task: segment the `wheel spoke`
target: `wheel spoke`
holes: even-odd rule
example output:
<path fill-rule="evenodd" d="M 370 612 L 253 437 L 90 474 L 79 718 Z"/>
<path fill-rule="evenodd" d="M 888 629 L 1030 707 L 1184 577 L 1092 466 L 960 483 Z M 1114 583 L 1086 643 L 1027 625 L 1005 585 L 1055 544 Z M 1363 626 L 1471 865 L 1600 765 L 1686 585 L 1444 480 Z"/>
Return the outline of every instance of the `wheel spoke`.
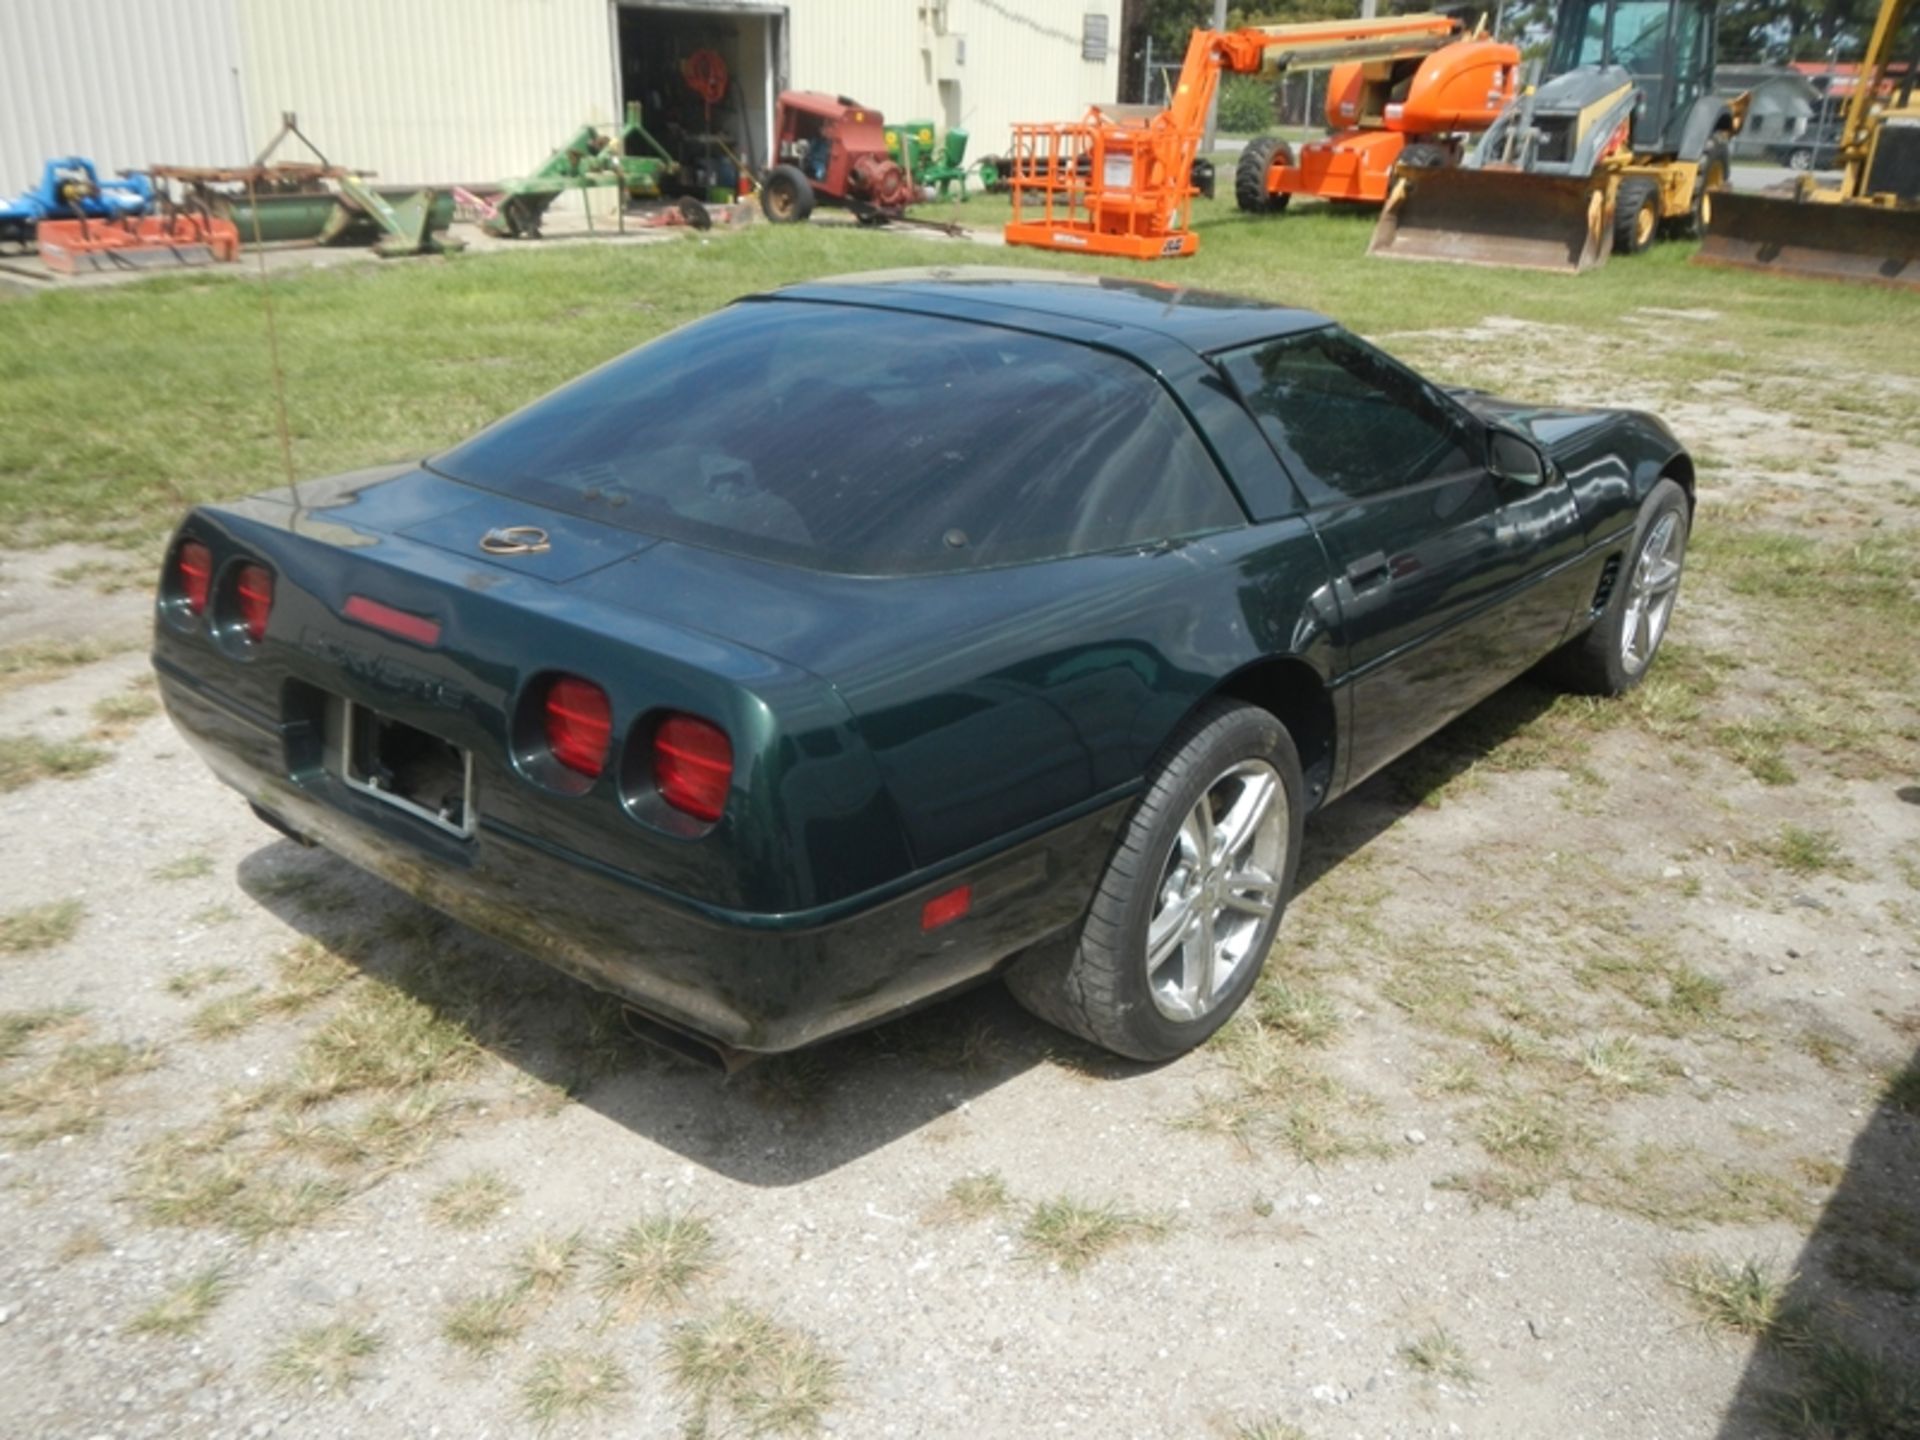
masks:
<path fill-rule="evenodd" d="M 1229 877 L 1223 895 L 1224 908 L 1247 914 L 1263 920 L 1274 912 L 1279 883 L 1275 878 L 1258 869 L 1248 868 Z"/>
<path fill-rule="evenodd" d="M 1229 866 L 1252 841 L 1272 804 L 1277 787 L 1276 779 L 1269 773 L 1264 772 L 1244 777 L 1231 807 L 1218 826 L 1222 839 L 1219 862 Z"/>
<path fill-rule="evenodd" d="M 1203 905 L 1197 911 L 1195 932 L 1188 952 L 1184 978 L 1186 994 L 1191 1013 L 1197 1017 L 1208 1009 L 1213 999 L 1217 964 L 1215 949 L 1215 916 L 1211 909 Z"/>
<path fill-rule="evenodd" d="M 1194 907 L 1190 898 L 1182 897 L 1167 908 L 1150 923 L 1147 945 L 1147 964 L 1150 977 L 1158 972 L 1179 947 L 1192 928 Z"/>

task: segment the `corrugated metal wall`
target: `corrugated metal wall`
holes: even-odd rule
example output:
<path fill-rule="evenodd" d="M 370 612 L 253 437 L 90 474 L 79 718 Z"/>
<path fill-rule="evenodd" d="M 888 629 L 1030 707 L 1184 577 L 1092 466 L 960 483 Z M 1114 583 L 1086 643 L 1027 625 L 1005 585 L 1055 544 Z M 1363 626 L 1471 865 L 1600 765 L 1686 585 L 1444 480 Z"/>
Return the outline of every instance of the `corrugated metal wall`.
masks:
<path fill-rule="evenodd" d="M 610 121 L 617 101 L 611 0 L 139 0 L 0 0 L 0 193 L 11 193 L 36 179 L 42 159 L 78 150 L 109 166 L 244 163 L 290 110 L 331 159 L 376 171 L 387 181 L 482 182 L 526 172 L 584 121 Z M 1088 103 L 1114 98 L 1119 62 L 1081 59 L 1083 16 L 1106 13 L 1117 46 L 1119 0 L 789 0 L 783 25 L 788 85 L 851 94 L 892 117 L 962 124 L 973 133 L 973 155 L 1003 149 L 1013 120 L 1075 119 Z M 708 8 L 696 0 L 674 0 L 680 9 Z"/>
<path fill-rule="evenodd" d="M 847 94 L 879 108 L 890 120 L 931 119 L 943 126 L 955 122 L 972 132 L 971 156 L 1005 150 L 1012 122 L 1077 119 L 1088 104 L 1114 101 L 1119 73 L 1117 0 L 913 0 L 790 0 L 790 85 Z M 1083 18 L 1091 13 L 1108 16 L 1109 54 L 1103 63 L 1082 60 Z M 940 30 L 964 40 L 964 62 L 946 69 L 953 80 L 942 86 Z M 949 57 L 960 47 L 944 46 Z"/>
<path fill-rule="evenodd" d="M 241 54 L 233 0 L 0 0 L 0 195 L 12 195 L 38 180 L 44 160 L 74 154 L 89 157 L 108 172 L 160 163 L 241 164 L 252 154 L 235 76 Z"/>
<path fill-rule="evenodd" d="M 270 135 L 284 109 L 297 112 L 302 130 L 331 157 L 395 181 L 483 182 L 532 170 L 582 122 L 613 120 L 613 77 L 610 11 L 603 0 L 238 0 L 247 68 L 250 131 Z"/>

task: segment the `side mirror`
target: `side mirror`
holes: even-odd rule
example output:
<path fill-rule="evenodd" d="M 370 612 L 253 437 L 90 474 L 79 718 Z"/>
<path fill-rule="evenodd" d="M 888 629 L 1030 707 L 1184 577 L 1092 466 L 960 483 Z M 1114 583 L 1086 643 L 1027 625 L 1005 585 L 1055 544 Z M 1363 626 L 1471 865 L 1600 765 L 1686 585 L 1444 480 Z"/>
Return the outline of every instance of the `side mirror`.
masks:
<path fill-rule="evenodd" d="M 1499 429 L 1488 431 L 1488 471 L 1499 479 L 1530 487 L 1541 485 L 1547 477 L 1547 467 L 1543 455 L 1533 444 L 1515 433 Z"/>

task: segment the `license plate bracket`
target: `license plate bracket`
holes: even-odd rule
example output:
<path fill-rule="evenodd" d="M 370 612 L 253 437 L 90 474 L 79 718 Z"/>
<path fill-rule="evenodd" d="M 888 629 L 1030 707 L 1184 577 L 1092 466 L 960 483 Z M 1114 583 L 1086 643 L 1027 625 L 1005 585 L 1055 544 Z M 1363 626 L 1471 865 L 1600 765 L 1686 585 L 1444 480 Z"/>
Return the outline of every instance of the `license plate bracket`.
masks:
<path fill-rule="evenodd" d="M 474 832 L 473 765 L 471 752 L 406 723 L 343 700 L 340 752 L 340 778 L 348 787 L 379 800 L 461 839 L 471 838 Z"/>

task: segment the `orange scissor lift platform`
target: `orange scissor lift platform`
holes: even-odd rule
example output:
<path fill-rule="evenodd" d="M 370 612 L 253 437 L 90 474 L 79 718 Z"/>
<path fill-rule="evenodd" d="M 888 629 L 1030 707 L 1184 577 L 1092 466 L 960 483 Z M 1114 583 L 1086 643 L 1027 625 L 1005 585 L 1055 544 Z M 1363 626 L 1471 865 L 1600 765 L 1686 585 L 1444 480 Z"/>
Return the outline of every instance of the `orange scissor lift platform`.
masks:
<path fill-rule="evenodd" d="M 1248 73 L 1361 60 L 1384 60 L 1431 53 L 1459 35 L 1459 21 L 1429 14 L 1375 19 L 1193 32 L 1173 99 L 1165 109 L 1141 118 L 1094 107 L 1081 122 L 1015 124 L 1007 174 L 1015 214 L 1003 232 L 1006 243 L 1135 259 L 1168 258 L 1195 254 L 1199 238 L 1189 229 L 1194 195 L 1192 172 L 1220 72 Z"/>

